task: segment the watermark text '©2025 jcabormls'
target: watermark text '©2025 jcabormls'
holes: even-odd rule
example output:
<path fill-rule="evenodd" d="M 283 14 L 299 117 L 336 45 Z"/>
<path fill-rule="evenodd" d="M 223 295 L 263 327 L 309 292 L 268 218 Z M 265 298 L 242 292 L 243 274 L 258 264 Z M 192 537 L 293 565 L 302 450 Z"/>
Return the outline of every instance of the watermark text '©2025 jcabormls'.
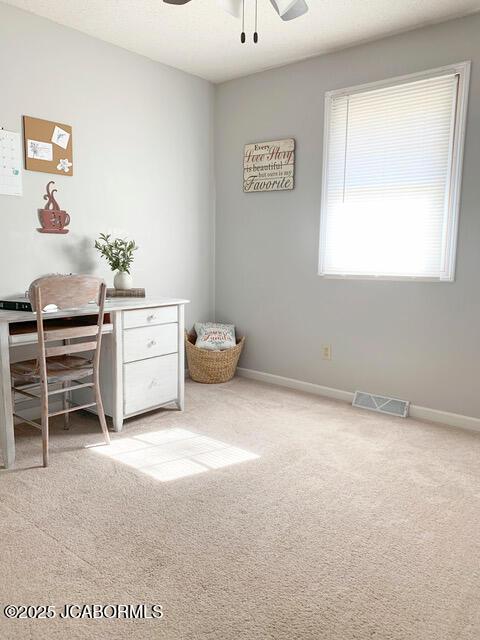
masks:
<path fill-rule="evenodd" d="M 161 620 L 164 616 L 162 605 L 156 604 L 86 604 L 70 603 L 58 607 L 54 605 L 35 605 L 13 604 L 3 606 L 2 614 L 7 618 L 14 619 L 50 619 L 54 618 L 69 619 L 151 619 Z"/>

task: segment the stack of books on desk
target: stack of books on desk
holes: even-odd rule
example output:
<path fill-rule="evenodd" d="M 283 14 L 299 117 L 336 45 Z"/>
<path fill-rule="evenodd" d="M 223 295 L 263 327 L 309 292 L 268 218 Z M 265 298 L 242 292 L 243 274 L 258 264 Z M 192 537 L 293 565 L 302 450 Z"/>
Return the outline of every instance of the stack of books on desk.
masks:
<path fill-rule="evenodd" d="M 12 311 L 23 311 L 32 312 L 32 306 L 29 300 L 25 296 L 21 296 L 16 297 L 12 297 L 11 299 L 0 300 L 0 309 Z"/>
<path fill-rule="evenodd" d="M 118 289 L 112 288 L 107 288 L 106 294 L 107 298 L 124 297 L 132 297 L 145 298 L 145 288 Z"/>

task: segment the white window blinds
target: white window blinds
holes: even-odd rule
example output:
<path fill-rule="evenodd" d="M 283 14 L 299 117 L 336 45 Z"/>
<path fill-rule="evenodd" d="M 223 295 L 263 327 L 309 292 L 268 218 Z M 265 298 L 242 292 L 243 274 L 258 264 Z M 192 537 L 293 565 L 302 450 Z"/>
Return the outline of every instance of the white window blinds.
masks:
<path fill-rule="evenodd" d="M 460 78 L 464 90 L 465 84 L 460 72 L 454 71 L 368 90 L 336 92 L 327 95 L 326 137 L 320 247 L 320 274 L 369 277 L 453 279 L 455 257 L 457 204 L 460 175 L 459 146 L 459 98 Z"/>

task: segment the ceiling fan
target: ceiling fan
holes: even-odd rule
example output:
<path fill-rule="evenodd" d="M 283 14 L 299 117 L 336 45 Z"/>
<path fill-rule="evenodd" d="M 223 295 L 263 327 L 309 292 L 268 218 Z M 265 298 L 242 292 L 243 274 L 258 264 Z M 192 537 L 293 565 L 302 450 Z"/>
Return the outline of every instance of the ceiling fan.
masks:
<path fill-rule="evenodd" d="M 282 20 L 287 21 L 294 19 L 303 15 L 308 11 L 308 6 L 306 0 L 269 0 L 272 6 Z M 247 0 L 217 0 L 217 4 L 227 12 L 235 17 L 242 18 L 242 23 L 241 42 L 246 43 L 245 24 L 245 7 Z M 254 43 L 258 43 L 257 18 L 257 6 L 258 0 L 254 0 L 255 4 L 255 30 L 253 36 Z M 166 3 L 176 5 L 184 5 L 192 0 L 162 0 Z"/>

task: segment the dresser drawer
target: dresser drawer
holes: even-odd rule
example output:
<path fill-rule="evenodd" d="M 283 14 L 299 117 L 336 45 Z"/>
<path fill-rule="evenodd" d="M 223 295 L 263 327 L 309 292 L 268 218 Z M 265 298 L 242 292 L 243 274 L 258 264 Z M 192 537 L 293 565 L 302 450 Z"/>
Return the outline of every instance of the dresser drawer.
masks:
<path fill-rule="evenodd" d="M 178 324 L 174 324 L 156 325 L 125 330 L 123 334 L 124 338 L 124 363 L 178 352 Z"/>
<path fill-rule="evenodd" d="M 178 354 L 173 354 L 124 364 L 124 415 L 129 415 L 178 399 Z"/>
<path fill-rule="evenodd" d="M 157 307 L 131 310 L 123 311 L 123 325 L 124 329 L 145 326 L 178 322 L 178 308 L 175 306 L 168 306 L 164 307 Z"/>

